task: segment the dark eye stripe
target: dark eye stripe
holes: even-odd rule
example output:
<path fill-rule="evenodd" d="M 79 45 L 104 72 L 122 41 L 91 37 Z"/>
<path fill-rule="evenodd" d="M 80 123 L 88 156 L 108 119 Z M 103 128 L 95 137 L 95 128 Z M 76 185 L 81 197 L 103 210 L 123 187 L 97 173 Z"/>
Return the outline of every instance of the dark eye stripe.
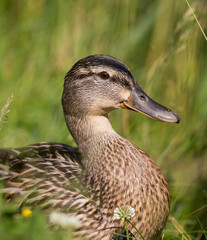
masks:
<path fill-rule="evenodd" d="M 81 74 L 76 77 L 79 79 L 81 79 L 89 77 L 94 75 L 96 74 L 91 72 L 86 74 Z"/>
<path fill-rule="evenodd" d="M 111 77 L 110 80 L 118 84 L 123 85 L 121 86 L 128 88 L 126 89 L 131 89 L 132 85 L 133 84 L 129 84 L 131 83 L 124 78 L 119 78 L 115 77 L 117 78 Z"/>
<path fill-rule="evenodd" d="M 73 76 L 73 80 L 79 79 L 77 80 L 79 80 L 90 77 L 95 75 L 101 77 L 103 79 L 108 79 L 113 82 L 122 86 L 128 89 L 131 89 L 133 85 L 133 79 L 126 80 L 125 77 L 117 76 L 119 75 L 114 76 L 110 76 L 107 71 L 103 71 L 99 73 L 90 72 L 81 74 L 76 74 L 75 71 L 71 71 L 74 69 L 71 69 L 67 74 L 65 77 L 65 80 L 69 79 L 69 76 Z"/>

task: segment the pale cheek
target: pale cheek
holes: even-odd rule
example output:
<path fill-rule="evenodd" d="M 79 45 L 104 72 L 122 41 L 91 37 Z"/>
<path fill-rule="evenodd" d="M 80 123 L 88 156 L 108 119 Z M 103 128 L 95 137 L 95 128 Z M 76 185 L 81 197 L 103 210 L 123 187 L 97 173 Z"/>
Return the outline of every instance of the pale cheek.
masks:
<path fill-rule="evenodd" d="M 130 96 L 131 92 L 129 90 L 123 89 L 122 89 L 120 93 L 121 96 L 123 100 L 129 99 L 127 98 Z"/>

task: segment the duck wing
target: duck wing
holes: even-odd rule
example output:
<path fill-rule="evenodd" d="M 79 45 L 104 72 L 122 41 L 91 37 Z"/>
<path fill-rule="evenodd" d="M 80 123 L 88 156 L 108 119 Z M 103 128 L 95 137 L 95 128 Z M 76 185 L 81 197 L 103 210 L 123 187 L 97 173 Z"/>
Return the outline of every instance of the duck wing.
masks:
<path fill-rule="evenodd" d="M 7 200 L 16 199 L 20 200 L 20 206 L 24 205 L 40 205 L 44 208 L 66 208 L 74 206 L 81 208 L 81 204 L 83 204 L 89 200 L 93 194 L 85 185 L 82 179 L 84 168 L 81 162 L 81 155 L 78 149 L 63 144 L 55 143 L 42 143 L 38 144 L 30 145 L 23 148 L 0 149 L 0 180 L 3 184 L 3 189 L 1 190 Z"/>

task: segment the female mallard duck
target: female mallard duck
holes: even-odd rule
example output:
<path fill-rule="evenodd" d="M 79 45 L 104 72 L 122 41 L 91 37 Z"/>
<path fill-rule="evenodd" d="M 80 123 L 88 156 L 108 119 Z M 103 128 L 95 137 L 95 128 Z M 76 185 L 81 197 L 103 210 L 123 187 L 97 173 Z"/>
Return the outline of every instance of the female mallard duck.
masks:
<path fill-rule="evenodd" d="M 1 176 L 4 180 L 5 187 L 4 191 L 8 200 L 13 198 L 20 199 L 20 205 L 40 205 L 46 208 L 59 209 L 74 215 L 80 220 L 81 226 L 77 232 L 81 236 L 96 240 L 111 239 L 115 233 L 124 231 L 124 221 L 115 220 L 113 213 L 117 207 L 128 205 L 135 209 L 135 216 L 131 218 L 131 221 L 145 239 L 156 239 L 160 234 L 166 222 L 169 212 L 169 193 L 167 183 L 161 171 L 148 155 L 129 141 L 118 135 L 113 129 L 108 118 L 108 113 L 114 109 L 123 108 L 139 112 L 153 119 L 165 122 L 173 122 L 177 123 L 181 120 L 176 113 L 150 99 L 142 90 L 133 77 L 127 66 L 114 57 L 103 55 L 92 55 L 78 61 L 66 75 L 62 100 L 63 110 L 68 128 L 77 143 L 78 149 L 63 144 L 53 143 L 41 143 L 18 149 L 0 149 L 0 162 Z M 130 224 L 129 231 L 139 239 L 140 235 Z"/>

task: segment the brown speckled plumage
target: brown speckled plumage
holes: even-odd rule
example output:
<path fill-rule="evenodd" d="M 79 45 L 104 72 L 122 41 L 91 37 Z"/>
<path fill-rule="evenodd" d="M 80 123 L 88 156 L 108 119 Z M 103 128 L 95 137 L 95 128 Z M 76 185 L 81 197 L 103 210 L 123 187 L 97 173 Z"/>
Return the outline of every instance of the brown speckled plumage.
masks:
<path fill-rule="evenodd" d="M 84 236 L 94 240 L 107 240 L 112 239 L 115 233 L 124 233 L 124 220 L 115 220 L 113 216 L 115 208 L 124 205 L 128 205 L 134 208 L 136 213 L 130 220 L 141 233 L 145 239 L 157 239 L 165 225 L 169 212 L 169 193 L 166 181 L 160 170 L 147 154 L 130 142 L 117 134 L 110 125 L 107 115 L 111 110 L 122 107 L 134 110 L 138 109 L 134 104 L 132 92 L 136 90 L 139 97 L 139 111 L 153 118 L 170 122 L 179 122 L 179 117 L 168 109 L 163 108 L 161 113 L 157 115 L 142 109 L 145 103 L 150 104 L 150 100 L 137 84 L 127 67 L 121 62 L 115 58 L 103 55 L 93 55 L 81 60 L 73 66 L 66 76 L 62 101 L 66 123 L 79 148 L 73 148 L 63 144 L 51 143 L 34 144 L 20 149 L 0 149 L 0 175 L 5 185 L 3 191 L 7 200 L 18 199 L 20 207 L 27 205 L 33 206 L 40 205 L 47 210 L 58 209 L 64 212 L 75 215 L 81 222 L 81 226 L 77 231 L 77 236 Z M 136 230 L 129 225 L 130 232 L 138 238 L 140 237 Z"/>

